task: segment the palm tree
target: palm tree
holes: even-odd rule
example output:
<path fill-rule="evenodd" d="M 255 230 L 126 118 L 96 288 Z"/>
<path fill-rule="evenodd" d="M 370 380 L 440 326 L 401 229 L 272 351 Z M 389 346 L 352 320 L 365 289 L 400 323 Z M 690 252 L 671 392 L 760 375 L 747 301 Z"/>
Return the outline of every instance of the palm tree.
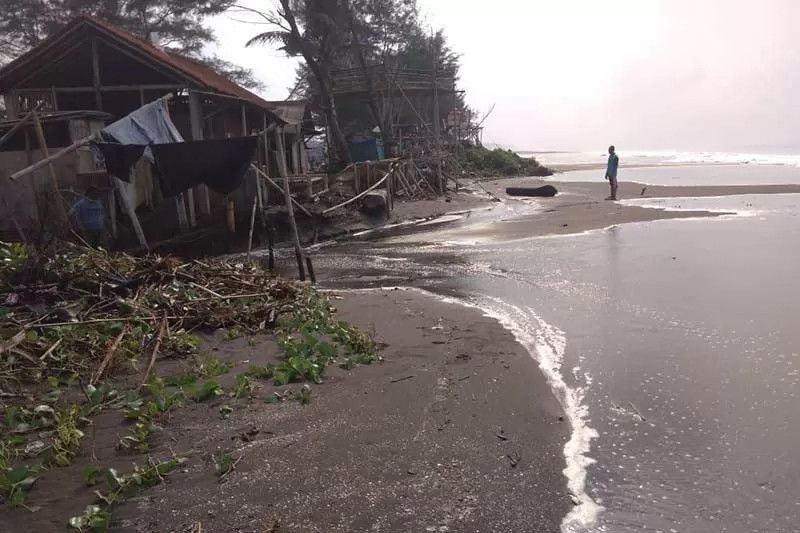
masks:
<path fill-rule="evenodd" d="M 247 8 L 240 8 L 257 14 L 270 26 L 270 30 L 256 35 L 247 42 L 247 46 L 261 45 L 265 44 L 276 45 L 289 56 L 294 57 L 302 56 L 318 85 L 320 96 L 320 105 L 326 118 L 336 155 L 340 163 L 350 163 L 349 149 L 338 118 L 330 73 L 336 59 L 347 46 L 346 15 L 346 3 L 338 0 L 280 0 L 280 7 L 273 12 L 266 13 Z M 304 22 L 301 29 L 298 17 Z"/>

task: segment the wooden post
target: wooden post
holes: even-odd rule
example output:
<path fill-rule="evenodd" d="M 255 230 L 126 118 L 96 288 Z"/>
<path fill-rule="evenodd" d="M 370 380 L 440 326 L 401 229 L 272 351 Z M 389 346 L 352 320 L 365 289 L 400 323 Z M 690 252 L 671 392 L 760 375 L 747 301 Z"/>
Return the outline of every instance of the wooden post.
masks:
<path fill-rule="evenodd" d="M 245 104 L 241 104 L 241 118 L 242 136 L 247 136 L 248 132 L 247 127 L 247 117 L 246 108 Z"/>
<path fill-rule="evenodd" d="M 112 236 L 116 239 L 118 236 L 117 218 L 116 205 L 116 194 L 113 188 L 109 192 L 107 198 L 109 214 L 111 225 L 111 230 Z"/>
<path fill-rule="evenodd" d="M 141 246 L 147 250 L 149 250 L 148 244 L 134 208 L 130 201 L 129 197 L 124 189 L 123 182 L 113 175 L 112 182 L 122 202 L 124 208 L 131 221 L 133 227 Z"/>
<path fill-rule="evenodd" d="M 253 237 L 255 222 L 256 210 L 258 203 L 258 195 L 254 198 L 251 211 L 250 226 L 249 230 L 248 243 L 247 260 L 249 261 L 250 259 L 253 241 Z"/>
<path fill-rule="evenodd" d="M 66 231 L 66 227 L 68 223 L 67 215 L 63 203 L 58 184 L 58 180 L 53 162 L 47 164 L 49 170 L 50 178 L 50 184 L 52 191 L 55 210 L 56 224 L 63 224 L 62 228 Z M 49 151 L 47 146 L 43 128 L 37 113 L 34 111 L 32 116 L 42 158 L 46 160 L 50 157 Z"/>
<path fill-rule="evenodd" d="M 102 102 L 101 85 L 99 62 L 99 54 L 97 40 L 98 39 L 94 38 L 91 41 L 92 68 L 93 80 L 93 87 L 95 95 L 97 109 L 101 111 L 103 110 Z"/>
<path fill-rule="evenodd" d="M 189 225 L 188 226 L 187 214 L 183 194 L 180 194 L 175 197 L 176 209 L 178 220 L 179 228 L 182 233 L 188 231 Z"/>
<path fill-rule="evenodd" d="M 3 95 L 6 109 L 6 115 L 9 120 L 13 120 L 17 119 L 19 114 L 18 109 L 18 95 L 15 90 L 11 90 Z"/>
<path fill-rule="evenodd" d="M 283 179 L 285 199 L 295 246 L 295 251 L 300 279 L 305 281 L 305 273 L 303 261 L 303 251 L 300 242 L 299 233 L 297 227 L 290 190 L 290 186 L 286 164 L 284 140 L 283 127 L 279 126 L 275 130 L 276 146 L 279 155 L 278 162 L 278 169 Z"/>
<path fill-rule="evenodd" d="M 235 218 L 235 203 L 233 198 L 228 197 L 227 202 L 226 214 L 227 224 L 228 229 L 230 233 L 235 233 L 236 229 Z"/>
<path fill-rule="evenodd" d="M 190 120 L 190 124 L 192 140 L 196 141 L 203 140 L 202 105 L 198 94 L 193 91 L 189 91 L 188 96 Z M 206 185 L 197 185 L 199 199 L 200 213 L 207 216 L 211 214 L 210 197 L 210 193 Z"/>
<path fill-rule="evenodd" d="M 185 192 L 185 198 L 188 205 L 188 220 L 190 228 L 193 228 L 197 226 L 196 216 L 195 212 L 194 191 L 192 187 Z"/>
<path fill-rule="evenodd" d="M 58 105 L 58 100 L 56 91 L 54 86 L 51 86 L 51 101 L 52 107 L 54 112 L 59 110 Z"/>

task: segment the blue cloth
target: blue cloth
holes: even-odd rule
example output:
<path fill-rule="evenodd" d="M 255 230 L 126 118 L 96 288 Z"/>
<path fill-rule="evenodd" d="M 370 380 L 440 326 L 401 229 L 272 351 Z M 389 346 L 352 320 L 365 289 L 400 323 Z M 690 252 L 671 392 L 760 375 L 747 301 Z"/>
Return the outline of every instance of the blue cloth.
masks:
<path fill-rule="evenodd" d="M 144 145 L 183 142 L 183 138 L 171 120 L 167 109 L 165 100 L 159 99 L 144 106 L 106 127 L 102 131 L 105 140 L 125 145 Z M 144 157 L 153 162 L 152 153 L 148 146 L 144 152 Z"/>
<path fill-rule="evenodd" d="M 609 155 L 607 167 L 606 176 L 610 178 L 616 178 L 618 169 L 619 160 L 618 156 L 614 153 Z"/>
<path fill-rule="evenodd" d="M 95 232 L 101 232 L 105 230 L 105 210 L 102 201 L 86 198 L 82 198 L 75 203 L 70 211 L 70 215 L 75 216 L 81 225 L 86 231 Z"/>

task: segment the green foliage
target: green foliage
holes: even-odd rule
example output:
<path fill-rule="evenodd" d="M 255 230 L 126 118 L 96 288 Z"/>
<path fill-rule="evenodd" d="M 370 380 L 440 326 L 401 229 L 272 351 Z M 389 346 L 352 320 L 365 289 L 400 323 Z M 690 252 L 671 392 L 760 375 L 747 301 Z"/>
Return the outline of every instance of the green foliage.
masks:
<path fill-rule="evenodd" d="M 143 468 L 135 464 L 133 472 L 124 474 L 112 468 L 105 470 L 105 480 L 109 490 L 106 494 L 99 491 L 94 491 L 99 499 L 107 505 L 112 505 L 120 502 L 127 498 L 137 495 L 142 490 L 157 485 L 163 481 L 164 477 L 181 467 L 188 461 L 185 457 L 175 457 L 162 462 L 156 462 L 149 457 L 147 466 Z"/>
<path fill-rule="evenodd" d="M 215 474 L 218 478 L 226 475 L 232 471 L 236 462 L 231 453 L 227 451 L 218 451 L 212 455 L 212 459 L 214 466 Z"/>
<path fill-rule="evenodd" d="M 108 511 L 104 510 L 98 505 L 89 505 L 84 510 L 83 514 L 70 518 L 68 523 L 71 528 L 81 531 L 85 531 L 93 533 L 104 533 L 108 531 L 111 521 L 111 515 Z"/>
<path fill-rule="evenodd" d="M 8 243 L 0 241 L 0 274 L 9 275 L 16 273 L 28 260 L 30 253 L 29 249 L 26 245 L 18 243 Z"/>
<path fill-rule="evenodd" d="M 256 379 L 271 379 L 274 375 L 275 370 L 273 365 L 268 365 L 264 366 L 251 364 L 246 374 L 250 377 Z"/>
<path fill-rule="evenodd" d="M 28 467 L 24 465 L 6 468 L 0 474 L 0 491 L 8 504 L 12 507 L 17 507 L 23 505 L 28 491 L 38 478 L 33 475 L 33 471 Z"/>
<path fill-rule="evenodd" d="M 225 390 L 215 381 L 209 380 L 204 383 L 196 393 L 195 396 L 196 401 L 203 402 L 215 399 L 223 395 Z"/>
<path fill-rule="evenodd" d="M 271 395 L 267 397 L 264 401 L 271 404 L 284 402 L 292 400 L 295 400 L 304 405 L 310 403 L 312 395 L 312 389 L 310 385 L 304 384 L 298 392 L 290 390 L 286 390 L 282 392 L 276 391 Z"/>
<path fill-rule="evenodd" d="M 138 417 L 130 434 L 123 437 L 117 442 L 117 449 L 128 451 L 134 451 L 140 453 L 146 453 L 149 449 L 149 444 L 148 440 L 155 428 L 154 424 L 149 416 L 143 414 Z"/>
<path fill-rule="evenodd" d="M 232 363 L 212 357 L 202 359 L 197 368 L 197 374 L 203 378 L 211 378 L 223 375 L 229 372 L 233 367 Z"/>
<path fill-rule="evenodd" d="M 53 439 L 52 447 L 53 459 L 56 465 L 61 466 L 68 466 L 79 449 L 81 440 L 85 434 L 78 428 L 80 416 L 80 409 L 75 405 L 70 405 L 55 412 L 55 435 Z"/>
<path fill-rule="evenodd" d="M 0 440 L 0 495 L 9 506 L 16 507 L 24 504 L 25 498 L 28 490 L 30 489 L 37 479 L 32 469 L 24 465 L 13 465 L 18 456 L 17 447 L 18 443 L 6 440 Z"/>
<path fill-rule="evenodd" d="M 244 374 L 240 374 L 236 376 L 234 389 L 231 393 L 232 396 L 238 399 L 248 398 L 251 394 L 253 389 L 251 379 L 248 375 Z"/>
<path fill-rule="evenodd" d="M 488 176 L 547 176 L 552 175 L 552 171 L 546 167 L 542 166 L 533 158 L 523 158 L 513 151 L 497 148 L 490 150 L 482 146 L 471 146 L 465 149 L 463 157 L 465 167 Z"/>

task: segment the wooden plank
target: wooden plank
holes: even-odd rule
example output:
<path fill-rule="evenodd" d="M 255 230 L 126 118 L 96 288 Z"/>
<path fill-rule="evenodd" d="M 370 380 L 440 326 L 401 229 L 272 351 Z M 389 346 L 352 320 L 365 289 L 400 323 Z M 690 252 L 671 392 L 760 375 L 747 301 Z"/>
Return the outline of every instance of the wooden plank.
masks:
<path fill-rule="evenodd" d="M 93 85 L 96 101 L 96 108 L 101 111 L 103 110 L 102 101 L 102 96 L 100 88 L 101 84 L 100 79 L 99 54 L 98 50 L 97 39 L 93 38 L 91 41 L 92 69 L 93 81 Z"/>
<path fill-rule="evenodd" d="M 112 236 L 116 239 L 118 236 L 117 215 L 116 204 L 116 191 L 112 188 L 109 192 L 107 197 Z"/>
<path fill-rule="evenodd" d="M 204 138 L 203 130 L 202 105 L 198 94 L 193 91 L 188 91 L 188 97 L 190 120 L 190 124 L 192 140 L 198 141 Z M 199 197 L 200 211 L 202 214 L 207 216 L 211 214 L 210 193 L 206 185 L 199 185 L 197 188 Z"/>
<path fill-rule="evenodd" d="M 63 87 L 31 88 L 23 88 L 18 90 L 18 94 L 27 94 L 42 93 L 54 91 L 59 94 L 64 93 L 82 93 L 93 92 L 98 88 L 103 92 L 113 92 L 149 90 L 159 91 L 164 90 L 168 90 L 172 91 L 184 88 L 185 84 L 171 83 L 173 84 L 133 84 L 113 85 L 85 86 Z"/>
<path fill-rule="evenodd" d="M 176 209 L 179 227 L 181 232 L 186 232 L 188 229 L 188 225 L 187 214 L 183 194 L 179 194 L 179 195 L 175 197 Z"/>
<path fill-rule="evenodd" d="M 4 94 L 4 101 L 6 109 L 6 115 L 9 120 L 13 120 L 18 118 L 18 95 L 15 90 L 11 90 Z"/>

